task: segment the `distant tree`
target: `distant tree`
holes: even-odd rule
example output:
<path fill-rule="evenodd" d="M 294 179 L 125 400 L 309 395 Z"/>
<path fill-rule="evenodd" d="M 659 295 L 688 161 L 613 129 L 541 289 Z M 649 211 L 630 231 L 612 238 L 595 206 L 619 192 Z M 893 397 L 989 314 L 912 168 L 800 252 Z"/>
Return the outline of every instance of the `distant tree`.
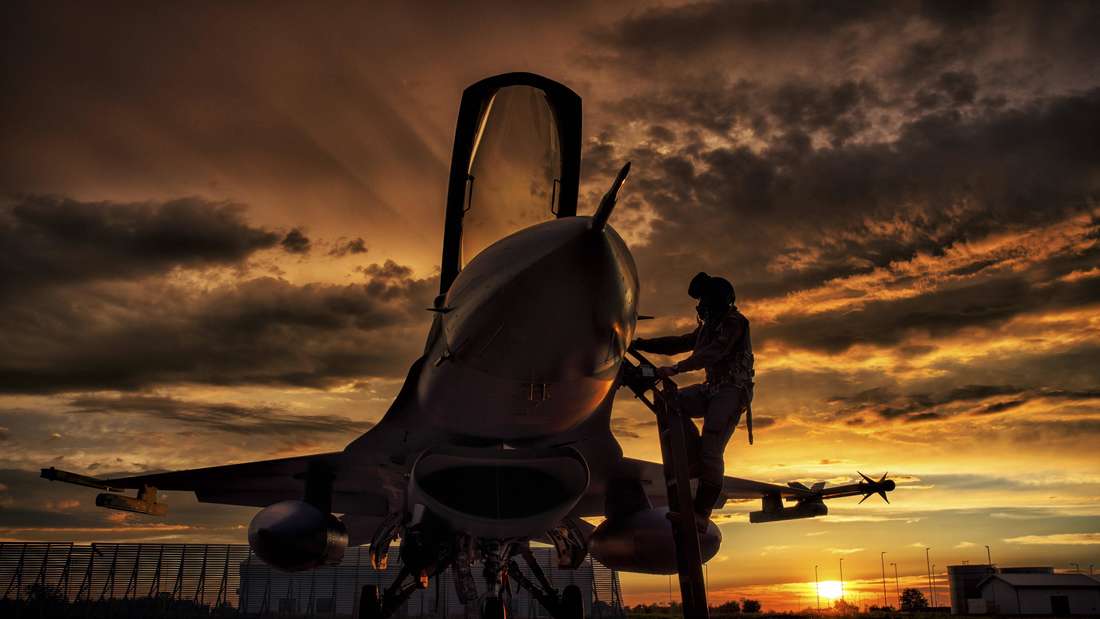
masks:
<path fill-rule="evenodd" d="M 925 610 L 929 608 L 928 602 L 924 595 L 919 589 L 912 588 L 908 588 L 902 591 L 900 606 L 902 611 L 912 611 Z"/>
<path fill-rule="evenodd" d="M 742 599 L 741 604 L 742 612 L 752 614 L 759 613 L 761 610 L 761 605 L 759 601 L 751 599 Z"/>
<path fill-rule="evenodd" d="M 736 600 L 730 600 L 714 608 L 715 611 L 723 613 L 741 613 L 741 604 Z"/>
<path fill-rule="evenodd" d="M 838 615 L 854 615 L 859 613 L 859 608 L 855 605 L 843 599 L 837 599 L 832 606 Z"/>

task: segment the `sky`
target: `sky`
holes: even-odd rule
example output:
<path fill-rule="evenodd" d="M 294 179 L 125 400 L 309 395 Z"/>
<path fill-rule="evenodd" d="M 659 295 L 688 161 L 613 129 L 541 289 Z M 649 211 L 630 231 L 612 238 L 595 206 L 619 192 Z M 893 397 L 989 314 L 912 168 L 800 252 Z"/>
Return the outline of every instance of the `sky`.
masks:
<path fill-rule="evenodd" d="M 727 474 L 766 480 L 840 483 L 888 471 L 899 484 L 891 502 L 836 500 L 822 519 L 749 526 L 749 503 L 730 503 L 718 513 L 725 544 L 706 569 L 712 602 L 753 596 L 773 610 L 813 605 L 814 565 L 824 581 L 844 576 L 848 598 L 880 602 L 882 566 L 897 563 L 900 585 L 927 585 L 925 547 L 938 573 L 962 561 L 1012 565 L 1100 565 L 1100 37 L 1100 4 L 1085 2 L 758 2 L 461 3 L 194 3 L 164 6 L 8 3 L 3 7 L 0 182 L 0 539 L 242 541 L 254 509 L 199 505 L 188 494 L 169 495 L 170 516 L 157 520 L 94 508 L 94 492 L 37 480 L 45 465 L 95 475 L 198 467 L 340 449 L 381 417 L 422 347 L 436 290 L 447 174 L 459 97 L 464 86 L 490 75 L 523 69 L 564 82 L 584 98 L 580 213 L 589 213 L 625 160 L 633 169 L 611 223 L 627 240 L 639 267 L 643 336 L 690 331 L 695 321 L 686 283 L 700 269 L 729 278 L 750 321 L 757 362 L 755 446 L 739 430 L 726 452 Z M 653 419 L 624 394 L 612 425 L 628 456 L 658 458 Z M 667 578 L 622 575 L 627 603 L 668 600 Z"/>

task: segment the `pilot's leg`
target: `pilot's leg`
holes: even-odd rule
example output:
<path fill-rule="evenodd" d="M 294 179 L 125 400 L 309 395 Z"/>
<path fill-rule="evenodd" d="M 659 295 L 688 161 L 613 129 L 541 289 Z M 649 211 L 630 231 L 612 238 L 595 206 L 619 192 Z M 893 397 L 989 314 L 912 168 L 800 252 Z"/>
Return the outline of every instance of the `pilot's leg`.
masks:
<path fill-rule="evenodd" d="M 704 418 L 708 407 L 709 397 L 705 385 L 688 386 L 678 391 L 678 400 L 681 412 L 680 421 L 684 428 L 690 477 L 698 479 L 702 471 L 701 452 L 701 439 L 699 430 L 692 418 Z"/>
<path fill-rule="evenodd" d="M 744 399 L 742 390 L 729 386 L 721 388 L 709 399 L 701 437 L 701 459 L 702 469 L 695 504 L 695 513 L 708 518 L 721 494 L 724 471 L 724 451 L 740 418 Z"/>

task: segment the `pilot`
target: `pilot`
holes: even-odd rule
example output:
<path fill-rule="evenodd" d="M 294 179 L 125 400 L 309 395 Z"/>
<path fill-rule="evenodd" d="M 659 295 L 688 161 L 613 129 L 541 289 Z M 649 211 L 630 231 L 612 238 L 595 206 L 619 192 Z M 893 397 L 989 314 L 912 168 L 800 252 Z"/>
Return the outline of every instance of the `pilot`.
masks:
<path fill-rule="evenodd" d="M 708 519 L 721 493 L 724 473 L 723 453 L 743 413 L 749 408 L 753 395 L 754 362 L 750 339 L 749 321 L 735 306 L 735 290 L 728 280 L 700 272 L 690 282 L 688 295 L 697 300 L 698 326 L 694 331 L 682 335 L 634 340 L 633 347 L 639 351 L 667 355 L 690 352 L 690 356 L 674 365 L 657 368 L 657 375 L 665 377 L 701 369 L 705 370 L 705 382 L 679 389 L 679 406 L 684 417 L 703 418 L 701 439 L 699 443 L 699 483 L 693 508 L 702 521 Z"/>

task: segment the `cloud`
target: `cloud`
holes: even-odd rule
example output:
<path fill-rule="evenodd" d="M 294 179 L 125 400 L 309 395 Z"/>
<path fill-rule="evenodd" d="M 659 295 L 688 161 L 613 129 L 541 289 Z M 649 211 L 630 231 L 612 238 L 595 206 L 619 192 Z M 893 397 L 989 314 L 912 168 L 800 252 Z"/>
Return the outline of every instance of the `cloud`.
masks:
<path fill-rule="evenodd" d="M 416 341 L 425 333 L 430 320 L 423 308 L 428 306 L 437 286 L 435 279 L 415 279 L 394 265 L 389 275 L 349 285 L 316 284 L 298 285 L 276 278 L 255 278 L 198 291 L 169 283 L 104 287 L 78 293 L 59 291 L 27 300 L 0 315 L 0 328 L 14 335 L 0 343 L 0 389 L 12 393 L 42 393 L 82 390 L 129 390 L 172 383 L 241 384 L 270 384 L 321 387 L 368 376 L 401 376 L 419 352 Z"/>
<path fill-rule="evenodd" d="M 341 257 L 352 255 L 367 253 L 368 250 L 362 237 L 358 237 L 353 239 L 339 239 L 333 246 L 328 253 L 330 256 Z"/>
<path fill-rule="evenodd" d="M 228 202 L 212 202 L 197 198 L 185 198 L 161 202 L 130 203 L 114 202 L 84 202 L 66 198 L 27 196 L 0 204 L 0 246 L 4 247 L 5 260 L 0 264 L 0 301 L 48 287 L 93 281 L 130 279 L 163 273 L 175 267 L 204 267 L 222 265 L 236 265 L 257 251 L 275 246 L 279 241 L 278 234 L 245 222 L 243 206 Z"/>
<path fill-rule="evenodd" d="M 848 396 L 833 396 L 828 401 L 834 405 L 834 415 L 846 418 L 870 414 L 882 419 L 911 422 L 948 420 L 963 415 L 990 415 L 1014 411 L 1034 402 L 1067 401 L 1071 402 L 1100 400 L 1100 392 L 1089 390 L 1073 390 L 1005 385 L 970 384 L 937 393 L 924 393 L 896 394 L 884 388 L 873 388 Z M 1044 422 L 1044 430 L 1051 433 L 1073 431 L 1091 433 L 1096 431 L 1094 420 L 1081 419 L 1077 420 L 1049 420 Z"/>
<path fill-rule="evenodd" d="M 790 140 L 775 139 L 757 147 L 737 143 L 732 135 L 710 140 L 689 131 L 673 146 L 636 145 L 606 137 L 607 160 L 635 159 L 632 190 L 658 217 L 647 226 L 648 243 L 635 251 L 644 278 L 647 311 L 667 312 L 682 294 L 679 290 L 698 266 L 733 276 L 741 304 L 754 322 L 754 340 L 764 348 L 781 345 L 837 355 L 859 345 L 891 349 L 917 338 L 943 339 L 973 329 L 994 329 L 1022 315 L 1097 305 L 1100 295 L 1087 279 L 1058 279 L 1091 267 L 1100 256 L 1096 240 L 1100 219 L 1094 202 L 1100 191 L 1093 172 L 1100 163 L 1100 149 L 1079 139 L 1078 131 L 1100 121 L 1100 89 L 1037 100 L 1011 108 L 961 115 L 930 113 L 901 124 L 898 131 L 872 141 L 818 146 L 805 142 L 792 152 Z"/>
<path fill-rule="evenodd" d="M 1100 532 L 1094 532 L 1092 533 L 1073 533 L 1019 536 L 1020 537 L 1005 538 L 1003 541 L 1014 544 L 1033 545 L 1093 545 L 1100 544 Z"/>
<path fill-rule="evenodd" d="M 954 546 L 954 548 L 959 549 L 971 548 L 976 546 L 976 544 L 972 542 L 966 541 L 962 541 Z"/>
<path fill-rule="evenodd" d="M 637 439 L 651 434 L 656 428 L 656 421 L 652 419 L 637 419 L 626 417 L 619 415 L 611 418 L 611 428 L 615 437 L 621 439 Z"/>
<path fill-rule="evenodd" d="M 44 507 L 48 510 L 56 510 L 63 511 L 78 508 L 81 504 L 79 500 L 71 499 L 61 499 L 63 500 L 51 501 L 47 501 Z"/>
<path fill-rule="evenodd" d="M 284 250 L 293 254 L 308 254 L 311 248 L 311 241 L 300 228 L 294 228 L 287 233 L 280 243 Z"/>
<path fill-rule="evenodd" d="M 187 426 L 237 434 L 283 435 L 340 434 L 362 433 L 374 424 L 355 421 L 342 415 L 291 413 L 272 406 L 243 406 L 234 404 L 185 401 L 170 397 L 147 395 L 124 395 L 112 396 L 85 396 L 72 399 L 67 404 L 73 414 L 130 414 L 144 416 L 154 421 L 175 421 Z"/>
<path fill-rule="evenodd" d="M 833 554 L 844 555 L 848 555 L 862 552 L 866 549 L 861 547 L 857 547 L 855 548 L 828 548 L 827 551 Z"/>

